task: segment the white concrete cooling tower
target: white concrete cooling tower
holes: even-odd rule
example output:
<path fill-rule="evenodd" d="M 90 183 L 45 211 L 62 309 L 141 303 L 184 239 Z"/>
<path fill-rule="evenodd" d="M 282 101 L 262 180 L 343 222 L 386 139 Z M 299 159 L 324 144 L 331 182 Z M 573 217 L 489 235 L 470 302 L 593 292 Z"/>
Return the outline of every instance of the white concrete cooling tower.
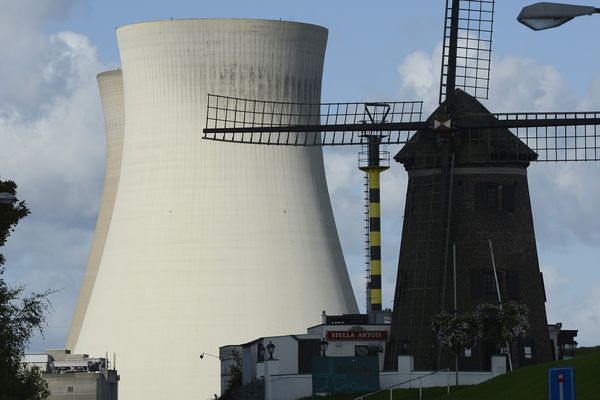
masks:
<path fill-rule="evenodd" d="M 78 300 L 67 339 L 66 348 L 73 349 L 81 328 L 81 324 L 87 308 L 102 256 L 111 219 L 120 175 L 123 143 L 124 118 L 123 99 L 123 82 L 121 70 L 103 72 L 97 76 L 103 110 L 106 133 L 106 165 L 104 185 L 96 227 L 86 268 Z"/>
<path fill-rule="evenodd" d="M 320 148 L 283 148 L 207 142 L 201 139 L 205 119 L 206 93 L 290 102 L 319 102 L 327 29 L 300 23 L 258 20 L 195 20 L 189 19 L 142 23 L 121 27 L 117 31 L 123 74 L 125 122 L 125 136 L 119 185 L 104 250 L 87 309 L 73 351 L 94 354 L 117 353 L 117 367 L 121 376 L 120 399 L 203 399 L 219 393 L 220 371 L 217 359 L 198 357 L 203 352 L 218 354 L 218 346 L 243 342 L 259 336 L 303 332 L 308 325 L 320 323 L 321 309 L 333 313 L 355 313 L 357 308 L 341 251 L 327 189 Z"/>

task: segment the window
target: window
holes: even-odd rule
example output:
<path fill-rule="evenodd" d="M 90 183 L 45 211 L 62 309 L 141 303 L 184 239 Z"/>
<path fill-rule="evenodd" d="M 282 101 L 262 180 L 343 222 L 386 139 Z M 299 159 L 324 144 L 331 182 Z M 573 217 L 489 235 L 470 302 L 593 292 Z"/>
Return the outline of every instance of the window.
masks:
<path fill-rule="evenodd" d="M 494 273 L 491 271 L 483 271 L 481 278 L 481 287 L 482 293 L 484 297 L 492 297 L 497 294 L 496 283 Z M 498 273 L 498 284 L 502 281 L 501 277 L 501 273 Z"/>
<path fill-rule="evenodd" d="M 497 300 L 497 290 L 494 272 L 490 269 L 484 270 L 475 270 L 471 271 L 471 294 L 473 298 L 479 298 L 491 300 Z M 520 294 L 519 275 L 518 271 L 497 270 L 497 274 L 498 284 L 503 302 L 504 300 L 514 301 L 520 299 Z"/>
<path fill-rule="evenodd" d="M 494 209 L 501 209 L 507 211 L 515 211 L 515 184 L 479 183 L 475 185 L 475 208 L 479 210 Z"/>
<path fill-rule="evenodd" d="M 357 357 L 368 356 L 372 356 L 377 355 L 383 351 L 383 349 L 379 346 L 360 345 L 356 345 L 355 348 L 355 356 Z"/>
<path fill-rule="evenodd" d="M 67 388 L 67 392 L 73 392 L 74 390 L 73 386 L 68 386 Z"/>

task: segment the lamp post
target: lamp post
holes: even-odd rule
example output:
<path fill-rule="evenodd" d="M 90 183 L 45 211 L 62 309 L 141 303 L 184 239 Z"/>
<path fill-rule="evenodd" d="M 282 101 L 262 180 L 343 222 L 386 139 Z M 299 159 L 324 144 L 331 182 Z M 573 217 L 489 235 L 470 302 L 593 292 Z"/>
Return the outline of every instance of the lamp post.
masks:
<path fill-rule="evenodd" d="M 524 7 L 517 18 L 519 22 L 534 30 L 543 30 L 557 27 L 569 21 L 578 16 L 589 15 L 600 13 L 600 9 L 592 6 L 586 6 L 545 2 L 540 2 Z"/>
<path fill-rule="evenodd" d="M 270 341 L 266 348 L 269 354 L 269 360 L 274 360 L 273 356 L 274 348 L 275 350 L 275 345 Z"/>

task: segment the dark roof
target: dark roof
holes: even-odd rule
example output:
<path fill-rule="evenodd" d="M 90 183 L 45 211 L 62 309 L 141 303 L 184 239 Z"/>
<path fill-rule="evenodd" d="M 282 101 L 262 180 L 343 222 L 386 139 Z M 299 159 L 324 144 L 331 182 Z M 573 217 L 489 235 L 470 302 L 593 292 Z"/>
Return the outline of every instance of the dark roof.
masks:
<path fill-rule="evenodd" d="M 538 155 L 506 128 L 485 129 L 477 128 L 459 129 L 451 134 L 453 138 L 453 147 L 455 155 L 455 166 L 513 164 L 528 166 L 530 161 L 536 160 Z M 422 130 L 416 132 L 396 155 L 393 159 L 403 164 L 407 170 L 439 167 L 442 150 L 440 143 L 440 134 L 431 130 Z M 478 100 L 461 90 L 456 89 L 451 117 L 455 122 L 466 119 L 478 121 L 492 120 L 496 119 Z M 427 120 L 430 123 L 448 113 L 446 111 L 449 106 L 444 102 L 435 110 Z"/>

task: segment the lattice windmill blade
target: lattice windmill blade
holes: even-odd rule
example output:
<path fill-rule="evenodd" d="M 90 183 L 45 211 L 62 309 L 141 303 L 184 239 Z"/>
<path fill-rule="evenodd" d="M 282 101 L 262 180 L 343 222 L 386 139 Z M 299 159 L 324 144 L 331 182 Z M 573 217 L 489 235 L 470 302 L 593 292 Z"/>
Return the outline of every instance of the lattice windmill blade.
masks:
<path fill-rule="evenodd" d="M 367 309 L 371 312 L 381 312 L 382 308 L 380 193 L 380 173 L 389 168 L 389 153 L 384 149 L 387 144 L 407 143 L 414 132 L 428 127 L 432 121 L 421 121 L 422 101 L 396 102 L 328 103 L 305 104 L 243 99 L 208 94 L 206 125 L 204 139 L 225 142 L 291 146 L 318 146 L 361 145 L 364 151 L 359 154 L 359 167 L 365 174 L 365 216 L 367 272 Z"/>
<path fill-rule="evenodd" d="M 491 62 L 491 53 L 493 26 L 494 0 L 446 0 L 446 8 L 444 30 L 442 60 L 439 99 L 440 104 L 444 101 L 448 94 L 453 92 L 455 88 L 460 88 L 478 99 L 487 99 L 489 91 L 489 82 Z"/>
<path fill-rule="evenodd" d="M 462 129 L 464 140 L 470 143 L 480 143 L 480 146 L 472 145 L 480 151 L 488 151 L 488 160 L 502 160 L 526 158 L 530 148 L 538 154 L 536 161 L 600 161 L 600 111 L 593 112 L 547 112 L 517 113 L 471 114 L 456 122 L 457 129 Z M 497 129 L 509 129 L 518 140 L 512 140 L 506 137 L 498 140 Z M 481 154 L 474 158 L 481 159 Z M 523 144 L 529 148 L 523 148 Z"/>
<path fill-rule="evenodd" d="M 381 144 L 395 144 L 406 143 L 414 131 L 426 128 L 428 123 L 421 121 L 422 101 L 371 103 L 289 103 L 236 98 L 209 94 L 204 139 L 218 141 L 270 145 L 303 146 L 359 145 L 367 142 L 364 132 L 378 132 L 381 136 Z"/>

